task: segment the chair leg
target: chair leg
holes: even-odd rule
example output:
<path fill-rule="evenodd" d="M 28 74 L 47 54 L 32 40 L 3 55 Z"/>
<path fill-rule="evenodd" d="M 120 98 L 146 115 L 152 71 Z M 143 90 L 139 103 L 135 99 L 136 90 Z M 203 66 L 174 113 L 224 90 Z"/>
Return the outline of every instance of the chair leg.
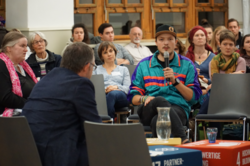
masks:
<path fill-rule="evenodd" d="M 206 126 L 203 126 L 203 130 L 204 138 L 207 139 L 206 134 L 206 128 L 205 130 Z"/>
<path fill-rule="evenodd" d="M 194 142 L 196 142 L 197 132 L 197 122 L 195 118 L 195 129 Z"/>
<path fill-rule="evenodd" d="M 247 123 L 247 141 L 249 141 L 249 123 Z"/>
<path fill-rule="evenodd" d="M 121 124 L 120 123 L 120 114 L 117 114 L 117 123 Z"/>
<path fill-rule="evenodd" d="M 246 122 L 246 118 L 244 118 L 243 121 L 243 141 L 245 141 L 245 128 Z"/>

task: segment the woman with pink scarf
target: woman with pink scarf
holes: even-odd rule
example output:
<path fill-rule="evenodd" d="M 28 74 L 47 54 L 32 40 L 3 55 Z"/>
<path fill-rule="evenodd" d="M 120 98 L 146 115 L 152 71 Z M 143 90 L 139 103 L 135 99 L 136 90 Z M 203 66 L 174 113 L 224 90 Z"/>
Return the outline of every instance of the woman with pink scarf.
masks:
<path fill-rule="evenodd" d="M 25 61 L 25 57 L 27 50 L 27 40 L 24 35 L 17 32 L 11 32 L 6 34 L 2 42 L 0 54 L 0 111 L 0 115 L 8 117 L 19 114 L 31 92 L 34 86 L 38 82 L 32 70 L 29 65 Z"/>

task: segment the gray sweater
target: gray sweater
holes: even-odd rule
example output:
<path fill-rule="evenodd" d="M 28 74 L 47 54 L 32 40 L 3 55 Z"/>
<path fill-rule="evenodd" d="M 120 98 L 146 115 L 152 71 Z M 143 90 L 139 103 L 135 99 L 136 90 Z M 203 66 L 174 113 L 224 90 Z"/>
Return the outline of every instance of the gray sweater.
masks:
<path fill-rule="evenodd" d="M 125 59 L 129 61 L 131 66 L 132 64 L 133 66 L 134 62 L 133 59 L 129 52 L 122 46 L 118 44 L 113 43 L 117 50 L 117 53 L 116 58 L 121 59 Z M 96 65 L 100 65 L 104 63 L 100 60 L 98 53 L 98 50 L 100 43 L 96 45 L 94 49 L 95 59 L 95 61 Z M 115 63 L 117 64 L 116 60 Z"/>
<path fill-rule="evenodd" d="M 123 66 L 116 65 L 118 66 L 112 71 L 110 75 L 107 72 L 105 68 L 101 65 L 99 65 L 96 70 L 93 71 L 93 75 L 99 74 L 103 74 L 104 78 L 105 89 L 110 85 L 117 85 L 119 89 L 127 94 L 128 93 L 130 84 L 131 84 L 130 75 L 127 67 Z"/>

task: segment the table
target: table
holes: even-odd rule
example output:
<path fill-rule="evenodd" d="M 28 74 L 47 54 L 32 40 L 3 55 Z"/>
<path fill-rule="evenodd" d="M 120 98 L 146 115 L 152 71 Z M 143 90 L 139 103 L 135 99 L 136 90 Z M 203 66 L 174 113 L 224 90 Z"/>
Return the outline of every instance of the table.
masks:
<path fill-rule="evenodd" d="M 196 150 L 183 148 L 168 146 L 160 145 L 156 145 L 158 146 L 149 146 L 150 155 L 152 160 L 152 166 L 197 166 L 202 166 L 202 154 L 200 150 Z"/>
<path fill-rule="evenodd" d="M 161 145 L 165 145 L 172 146 L 181 145 L 181 138 L 170 138 L 169 140 L 165 141 L 160 140 L 157 138 L 148 138 L 146 139 L 147 141 L 148 146 Z"/>
<path fill-rule="evenodd" d="M 223 140 L 216 140 L 216 143 L 209 143 L 208 140 L 202 140 L 204 141 L 199 141 L 187 144 L 179 145 L 176 147 L 195 149 L 200 150 L 202 151 L 203 165 L 204 166 L 250 166 L 250 142 L 248 141 L 243 141 Z"/>

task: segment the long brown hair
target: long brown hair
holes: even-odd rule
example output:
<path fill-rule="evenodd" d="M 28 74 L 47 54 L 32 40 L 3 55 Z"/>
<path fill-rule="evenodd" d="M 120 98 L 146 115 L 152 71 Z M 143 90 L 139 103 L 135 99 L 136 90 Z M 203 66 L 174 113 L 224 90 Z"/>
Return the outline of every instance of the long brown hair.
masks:
<path fill-rule="evenodd" d="M 211 42 L 211 46 L 213 50 L 214 54 L 216 52 L 218 52 L 217 45 L 218 47 L 216 40 L 216 35 L 218 32 L 218 31 L 226 29 L 226 27 L 224 26 L 218 26 L 214 31 L 213 36 Z"/>

